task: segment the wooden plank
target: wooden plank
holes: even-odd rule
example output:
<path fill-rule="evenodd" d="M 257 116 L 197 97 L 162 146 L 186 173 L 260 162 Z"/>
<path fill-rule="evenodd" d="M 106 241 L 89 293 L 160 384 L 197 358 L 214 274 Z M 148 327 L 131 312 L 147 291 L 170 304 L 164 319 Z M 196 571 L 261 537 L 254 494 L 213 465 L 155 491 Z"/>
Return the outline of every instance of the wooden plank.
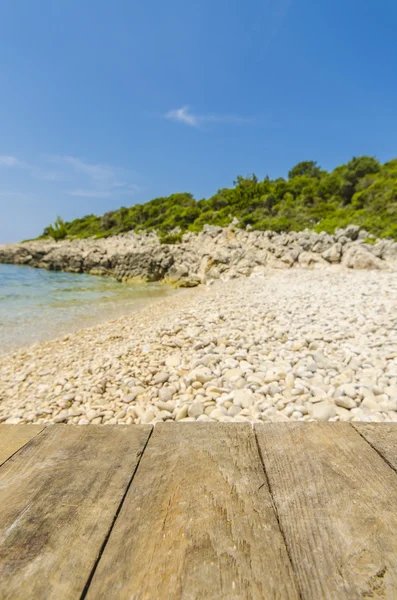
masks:
<path fill-rule="evenodd" d="M 44 429 L 44 426 L 36 425 L 2 425 L 0 427 L 0 466 L 32 439 Z"/>
<path fill-rule="evenodd" d="M 397 471 L 397 423 L 362 423 L 356 422 L 351 424 L 367 441 L 370 445 L 378 451 L 393 469 Z"/>
<path fill-rule="evenodd" d="M 0 599 L 75 599 L 80 597 L 97 559 L 151 431 L 151 426 L 116 427 L 68 427 L 60 425 L 49 427 L 0 468 Z"/>
<path fill-rule="evenodd" d="M 107 599 L 161 600 L 188 599 L 298 599 L 295 579 L 274 511 L 252 429 L 248 424 L 172 424 L 168 423 L 156 426 L 89 588 L 87 600 Z"/>
<path fill-rule="evenodd" d="M 256 425 L 255 429 L 279 520 L 298 579 L 302 598 L 311 600 L 328 599 L 397 598 L 397 475 L 349 424 L 339 423 L 285 424 L 283 425 Z"/>

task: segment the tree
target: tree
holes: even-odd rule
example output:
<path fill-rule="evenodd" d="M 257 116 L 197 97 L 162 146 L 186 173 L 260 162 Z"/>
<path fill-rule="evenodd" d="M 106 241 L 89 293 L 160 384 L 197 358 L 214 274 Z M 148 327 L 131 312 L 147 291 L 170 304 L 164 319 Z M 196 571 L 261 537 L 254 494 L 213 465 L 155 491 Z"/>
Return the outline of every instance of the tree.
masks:
<path fill-rule="evenodd" d="M 264 197 L 264 200 L 263 205 L 266 210 L 271 211 L 273 207 L 276 203 L 277 201 L 276 197 L 272 194 L 271 193 Z"/>
<path fill-rule="evenodd" d="M 105 231 L 107 231 L 113 228 L 117 223 L 116 215 L 116 211 L 111 211 L 104 214 L 101 220 L 101 228 Z"/>
<path fill-rule="evenodd" d="M 321 170 L 319 166 L 317 166 L 317 162 L 313 161 L 302 161 L 290 170 L 288 174 L 289 179 L 293 179 L 295 177 L 305 175 L 310 177 L 314 177 L 319 178 Z"/>
<path fill-rule="evenodd" d="M 365 176 L 365 175 L 378 173 L 380 171 L 381 167 L 380 163 L 374 157 L 366 156 L 359 157 L 354 157 L 346 164 L 347 172 L 346 177 L 355 183 L 357 183 L 359 179 Z"/>
<path fill-rule="evenodd" d="M 258 180 L 257 176 L 253 173 L 246 177 L 240 176 L 242 175 L 237 175 L 237 179 L 233 182 L 236 187 L 240 186 L 241 187 L 247 187 L 252 185 L 253 184 L 257 184 Z"/>
<path fill-rule="evenodd" d="M 360 157 L 353 157 L 353 159 L 347 163 L 340 188 L 340 193 L 344 201 L 344 204 L 349 204 L 356 190 L 356 187 L 361 178 L 362 178 L 369 174 L 374 174 L 379 172 L 381 168 L 380 164 L 374 157 L 366 156 Z"/>

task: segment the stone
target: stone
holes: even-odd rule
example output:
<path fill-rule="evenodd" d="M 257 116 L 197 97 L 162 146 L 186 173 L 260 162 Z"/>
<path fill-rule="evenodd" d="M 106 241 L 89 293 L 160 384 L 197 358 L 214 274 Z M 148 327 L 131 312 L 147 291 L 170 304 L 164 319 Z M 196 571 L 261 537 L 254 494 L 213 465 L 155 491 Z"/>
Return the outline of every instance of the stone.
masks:
<path fill-rule="evenodd" d="M 332 418 L 336 416 L 336 411 L 335 406 L 327 401 L 322 401 L 312 405 L 312 415 L 313 419 L 320 421 L 327 421 Z"/>
<path fill-rule="evenodd" d="M 21 417 L 10 417 L 5 420 L 5 424 L 10 425 L 15 425 L 21 422 Z"/>
<path fill-rule="evenodd" d="M 167 402 L 171 400 L 176 391 L 175 388 L 170 386 L 171 387 L 164 387 L 159 390 L 158 398 L 159 396 L 160 401 L 165 402 Z"/>
<path fill-rule="evenodd" d="M 295 378 L 292 372 L 288 372 L 286 375 L 285 380 L 287 387 L 292 388 L 293 388 L 295 380 Z"/>
<path fill-rule="evenodd" d="M 356 408 L 357 404 L 356 403 L 351 397 L 346 396 L 342 396 L 335 399 L 335 404 L 339 407 L 341 407 L 345 409 L 349 409 Z"/>
<path fill-rule="evenodd" d="M 233 405 L 227 409 L 227 415 L 234 417 L 235 416 L 241 412 L 241 408 L 239 406 Z"/>
<path fill-rule="evenodd" d="M 348 268 L 357 269 L 382 269 L 386 268 L 386 263 L 377 257 L 368 249 L 361 245 L 357 245 L 349 248 L 343 255 L 342 264 Z"/>
<path fill-rule="evenodd" d="M 233 394 L 233 403 L 237 406 L 244 408 L 249 408 L 254 405 L 255 399 L 251 390 L 245 389 L 238 389 Z"/>
<path fill-rule="evenodd" d="M 135 400 L 136 396 L 132 394 L 129 394 L 123 398 L 123 402 L 128 404 L 129 403 L 133 402 Z"/>
<path fill-rule="evenodd" d="M 348 422 L 352 419 L 352 415 L 350 410 L 347 409 L 340 406 L 336 406 L 336 415 L 339 417 L 340 421 Z"/>
<path fill-rule="evenodd" d="M 164 383 L 169 380 L 169 373 L 165 372 L 160 372 L 156 373 L 153 379 L 154 386 L 155 385 L 156 385 Z"/>
<path fill-rule="evenodd" d="M 196 418 L 202 414 L 204 413 L 204 408 L 202 402 L 198 400 L 196 400 L 189 406 L 188 411 L 188 416 L 191 417 Z"/>
<path fill-rule="evenodd" d="M 212 419 L 221 420 L 222 418 L 222 417 L 226 416 L 226 412 L 224 408 L 220 407 L 218 408 L 217 408 L 211 412 L 210 417 Z"/>
<path fill-rule="evenodd" d="M 143 424 L 147 424 L 154 420 L 155 416 L 155 412 L 154 412 L 153 408 L 149 407 L 144 413 L 142 417 L 141 416 L 141 421 Z"/>
<path fill-rule="evenodd" d="M 156 407 L 162 410 L 173 412 L 175 408 L 174 404 L 175 403 L 162 401 L 161 400 L 155 403 Z"/>
<path fill-rule="evenodd" d="M 298 256 L 298 261 L 301 266 L 306 268 L 311 267 L 324 267 L 328 265 L 327 261 L 319 255 L 313 252 L 303 252 Z"/>
<path fill-rule="evenodd" d="M 181 363 L 181 356 L 179 355 L 172 355 L 167 357 L 165 363 L 167 367 L 173 368 L 178 367 Z"/>
<path fill-rule="evenodd" d="M 137 397 L 143 393 L 144 393 L 145 389 L 141 386 L 132 386 L 129 390 L 129 394 L 127 395 L 123 398 L 123 402 L 128 403 L 130 403 L 134 401 Z"/>
<path fill-rule="evenodd" d="M 322 253 L 322 257 L 327 261 L 331 263 L 339 263 L 341 258 L 343 248 L 341 243 L 338 242 L 334 244 L 329 248 Z"/>
<path fill-rule="evenodd" d="M 54 423 L 62 423 L 68 420 L 69 412 L 68 410 L 62 410 L 58 415 L 54 417 Z"/>
<path fill-rule="evenodd" d="M 227 369 L 223 376 L 225 379 L 229 380 L 235 377 L 237 378 L 244 374 L 240 368 L 233 368 L 231 369 Z"/>
<path fill-rule="evenodd" d="M 156 418 L 163 420 L 163 421 L 172 419 L 172 412 L 171 412 L 167 410 L 160 410 L 159 414 L 158 412 Z"/>
<path fill-rule="evenodd" d="M 341 390 L 345 395 L 351 397 L 349 398 L 354 398 L 358 397 L 359 393 L 357 386 L 354 384 L 345 383 L 341 386 Z"/>
<path fill-rule="evenodd" d="M 198 422 L 205 422 L 210 420 L 210 418 L 209 416 L 205 414 L 202 414 L 198 416 L 196 420 Z"/>
<path fill-rule="evenodd" d="M 361 403 L 360 407 L 362 410 L 373 411 L 379 411 L 379 404 L 374 399 L 368 398 L 364 398 L 364 399 Z"/>
<path fill-rule="evenodd" d="M 175 416 L 175 421 L 179 421 L 186 418 L 188 414 L 188 406 L 189 405 L 185 404 L 183 405 L 177 409 Z"/>
<path fill-rule="evenodd" d="M 397 384 L 393 385 L 391 385 L 386 387 L 384 391 L 390 398 L 396 398 L 397 400 Z"/>
<path fill-rule="evenodd" d="M 97 415 L 97 411 L 88 409 L 86 412 L 85 416 L 88 421 L 90 421 L 96 417 Z"/>
<path fill-rule="evenodd" d="M 194 380 L 198 380 L 197 381 L 203 384 L 212 380 L 213 376 L 212 372 L 209 368 L 205 367 L 201 367 L 192 371 L 189 376 Z"/>

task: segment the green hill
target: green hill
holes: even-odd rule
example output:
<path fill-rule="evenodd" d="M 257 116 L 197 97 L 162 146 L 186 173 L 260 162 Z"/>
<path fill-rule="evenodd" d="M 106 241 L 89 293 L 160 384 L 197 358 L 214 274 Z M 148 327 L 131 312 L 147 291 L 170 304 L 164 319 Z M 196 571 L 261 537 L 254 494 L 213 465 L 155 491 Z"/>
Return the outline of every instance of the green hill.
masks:
<path fill-rule="evenodd" d="M 271 181 L 268 177 L 261 181 L 254 175 L 237 177 L 234 187 L 221 189 L 211 198 L 196 201 L 190 193 L 178 193 L 107 213 L 102 216 L 91 215 L 65 223 L 59 217 L 55 224 L 46 228 L 41 237 L 65 238 L 106 237 L 133 230 L 138 232 L 156 230 L 164 242 L 176 242 L 184 231 L 198 231 L 206 224 L 226 226 L 236 217 L 240 227 L 250 226 L 254 229 L 279 231 L 301 230 L 306 228 L 333 233 L 336 228 L 352 224 L 360 225 L 376 236 L 397 238 L 397 158 L 382 165 L 374 157 L 362 156 L 336 168 L 331 172 L 324 171 L 313 161 L 301 162 L 290 171 L 288 179 L 280 178 Z"/>

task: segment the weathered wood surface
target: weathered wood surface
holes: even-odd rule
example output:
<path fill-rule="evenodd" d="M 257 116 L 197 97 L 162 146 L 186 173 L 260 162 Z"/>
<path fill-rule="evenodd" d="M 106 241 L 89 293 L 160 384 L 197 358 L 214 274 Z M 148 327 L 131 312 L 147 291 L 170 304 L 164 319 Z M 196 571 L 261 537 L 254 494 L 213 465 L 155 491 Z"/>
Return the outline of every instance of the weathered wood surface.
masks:
<path fill-rule="evenodd" d="M 158 424 L 148 445 L 88 590 L 87 599 L 187 599 L 298 599 L 298 592 L 283 538 L 277 522 L 252 428 L 243 424 L 196 424 Z"/>
<path fill-rule="evenodd" d="M 280 523 L 298 580 L 302 599 L 336 599 L 397 598 L 397 475 L 350 424 L 341 423 L 298 424 L 256 425 L 255 429 Z"/>
<path fill-rule="evenodd" d="M 19 450 L 33 438 L 41 432 L 44 428 L 44 426 L 36 425 L 0 425 L 0 466 Z"/>
<path fill-rule="evenodd" d="M 0 468 L 0 600 L 65 600 L 151 600 L 242 599 L 319 600 L 397 599 L 397 428 L 396 424 L 297 423 L 256 425 L 254 430 L 246 424 L 165 424 L 157 426 L 151 436 L 151 426 L 64 427 L 0 426 L 0 454 L 4 461 Z"/>
<path fill-rule="evenodd" d="M 151 431 L 151 426 L 119 427 L 105 427 L 101 428 L 54 426 L 46 429 L 0 467 L 0 599 L 7 599 L 60 599 L 64 600 L 80 598 L 97 560 Z"/>
<path fill-rule="evenodd" d="M 397 423 L 382 423 L 380 426 L 376 423 L 351 423 L 354 427 L 367 441 L 386 461 L 393 469 L 397 471 Z"/>

